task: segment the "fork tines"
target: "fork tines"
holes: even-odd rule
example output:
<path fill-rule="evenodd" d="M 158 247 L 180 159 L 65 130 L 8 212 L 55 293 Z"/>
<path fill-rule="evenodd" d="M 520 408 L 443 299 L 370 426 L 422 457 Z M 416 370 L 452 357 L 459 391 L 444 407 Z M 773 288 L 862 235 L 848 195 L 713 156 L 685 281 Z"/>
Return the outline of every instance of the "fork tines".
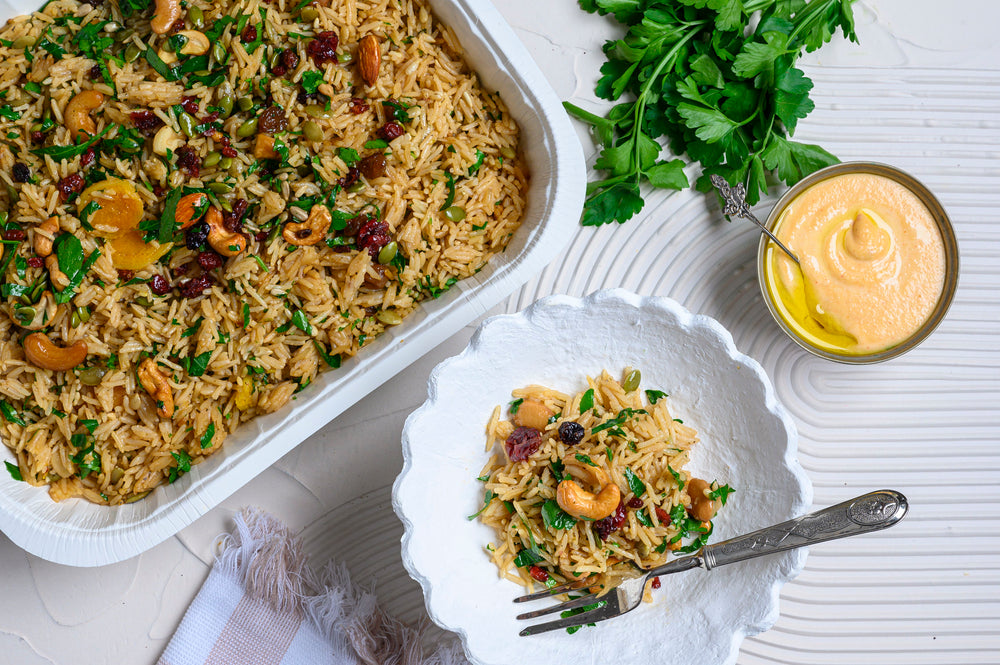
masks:
<path fill-rule="evenodd" d="M 588 605 L 597 605 L 593 609 L 552 621 L 531 626 L 520 631 L 519 636 L 530 636 L 555 630 L 574 627 L 594 623 L 619 616 L 621 613 L 617 594 L 611 593 L 598 599 L 591 595 L 565 603 L 556 605 L 537 612 L 521 615 L 517 619 L 530 618 L 558 611 L 570 610 Z"/>

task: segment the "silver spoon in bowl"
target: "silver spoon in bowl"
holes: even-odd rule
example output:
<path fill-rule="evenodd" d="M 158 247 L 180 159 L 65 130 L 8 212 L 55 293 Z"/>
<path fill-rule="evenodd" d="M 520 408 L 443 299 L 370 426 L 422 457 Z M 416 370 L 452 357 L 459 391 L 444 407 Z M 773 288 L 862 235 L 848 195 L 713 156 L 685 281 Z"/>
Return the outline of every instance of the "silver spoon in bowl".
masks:
<path fill-rule="evenodd" d="M 746 219 L 754 223 L 797 264 L 801 263 L 797 256 L 790 250 L 762 223 L 755 217 L 745 199 L 745 186 L 741 183 L 731 187 L 726 180 L 717 174 L 712 174 L 710 179 L 724 201 L 723 214 L 728 217 L 734 216 L 740 218 Z"/>

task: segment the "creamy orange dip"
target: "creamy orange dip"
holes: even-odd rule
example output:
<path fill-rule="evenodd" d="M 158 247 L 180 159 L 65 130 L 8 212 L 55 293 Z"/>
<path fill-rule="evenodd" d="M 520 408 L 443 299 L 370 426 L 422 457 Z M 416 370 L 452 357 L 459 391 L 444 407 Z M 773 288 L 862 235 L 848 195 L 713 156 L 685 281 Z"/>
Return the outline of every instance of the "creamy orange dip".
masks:
<path fill-rule="evenodd" d="M 800 259 L 800 267 L 773 245 L 767 249 L 765 268 L 768 290 L 781 316 L 803 340 L 821 349 L 849 355 L 864 355 L 891 348 L 912 336 L 931 315 L 943 290 L 946 266 L 944 243 L 933 215 L 913 192 L 890 178 L 871 174 L 858 173 L 836 176 L 811 186 L 794 199 L 781 214 L 773 231 Z"/>

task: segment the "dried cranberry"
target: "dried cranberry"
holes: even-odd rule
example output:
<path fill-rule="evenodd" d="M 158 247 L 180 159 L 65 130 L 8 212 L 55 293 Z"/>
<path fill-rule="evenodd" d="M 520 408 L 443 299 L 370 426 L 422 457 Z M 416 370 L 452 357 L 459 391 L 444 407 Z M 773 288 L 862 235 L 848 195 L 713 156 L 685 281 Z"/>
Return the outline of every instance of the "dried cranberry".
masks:
<path fill-rule="evenodd" d="M 251 24 L 246 26 L 240 35 L 243 42 L 252 42 L 256 40 L 258 33 L 256 25 Z"/>
<path fill-rule="evenodd" d="M 155 275 L 149 280 L 148 284 L 152 292 L 157 295 L 164 295 L 170 291 L 171 287 L 168 281 L 162 275 Z"/>
<path fill-rule="evenodd" d="M 258 124 L 258 129 L 262 132 L 273 134 L 285 130 L 287 126 L 287 120 L 283 111 L 280 107 L 272 106 L 264 110 L 259 117 Z"/>
<path fill-rule="evenodd" d="M 78 173 L 75 173 L 59 181 L 57 188 L 63 201 L 69 200 L 73 195 L 77 194 L 83 190 L 85 182 L 83 176 Z"/>
<path fill-rule="evenodd" d="M 395 139 L 403 135 L 404 131 L 403 127 L 399 124 L 393 121 L 389 121 L 378 130 L 379 136 L 385 140 L 390 142 Z"/>
<path fill-rule="evenodd" d="M 159 184 L 153 184 L 152 190 L 154 194 L 157 198 L 161 198 L 165 196 L 169 191 L 168 189 Z"/>
<path fill-rule="evenodd" d="M 85 168 L 93 164 L 96 158 L 96 154 L 93 148 L 89 148 L 80 156 L 80 165 Z"/>
<path fill-rule="evenodd" d="M 30 267 L 39 268 L 44 267 L 44 259 L 41 257 L 35 256 L 27 259 L 27 263 Z"/>
<path fill-rule="evenodd" d="M 367 249 L 373 258 L 378 254 L 381 249 L 391 241 L 391 237 L 388 234 L 388 226 L 385 222 L 381 222 L 374 219 L 370 219 L 358 230 L 357 244 L 359 248 Z"/>
<path fill-rule="evenodd" d="M 26 232 L 21 229 L 8 229 L 2 232 L 3 239 L 9 241 L 21 241 L 25 240 L 26 236 Z"/>
<path fill-rule="evenodd" d="M 370 307 L 365 307 L 364 311 L 366 316 L 369 317 L 374 316 L 379 310 L 379 308 L 374 306 L 368 306 Z"/>
<path fill-rule="evenodd" d="M 197 277 L 180 283 L 179 288 L 182 296 L 186 298 L 195 298 L 200 296 L 204 290 L 208 289 L 213 285 L 213 280 L 210 274 L 206 273 Z"/>
<path fill-rule="evenodd" d="M 670 524 L 672 520 L 667 512 L 662 508 L 656 506 L 655 512 L 661 524 L 661 525 L 665 525 Z"/>
<path fill-rule="evenodd" d="M 38 143 L 44 141 L 44 133 L 41 131 L 32 131 L 30 135 L 31 142 Z"/>
<path fill-rule="evenodd" d="M 180 104 L 185 111 L 193 116 L 197 116 L 200 112 L 199 104 L 196 98 L 189 96 L 184 96 Z"/>
<path fill-rule="evenodd" d="M 644 504 L 642 499 L 634 495 L 628 502 L 627 504 L 629 508 L 636 509 L 642 508 Z"/>
<path fill-rule="evenodd" d="M 384 176 L 386 171 L 386 160 L 384 155 L 380 153 L 374 153 L 363 158 L 359 163 L 359 169 L 367 179 L 372 179 Z"/>
<path fill-rule="evenodd" d="M 581 441 L 585 433 L 585 429 L 578 422 L 568 421 L 561 424 L 558 429 L 558 433 L 561 441 L 567 445 L 576 445 Z"/>
<path fill-rule="evenodd" d="M 199 121 L 206 127 L 202 131 L 202 135 L 209 136 L 218 131 L 210 125 L 219 119 L 219 112 L 213 112 L 202 117 Z"/>
<path fill-rule="evenodd" d="M 593 523 L 592 528 L 602 540 L 606 541 L 611 533 L 620 529 L 624 523 L 626 518 L 626 509 L 624 503 L 620 500 L 618 505 L 614 513 L 608 517 Z"/>
<path fill-rule="evenodd" d="M 547 582 L 549 578 L 549 574 L 544 570 L 537 566 L 533 565 L 529 568 L 529 573 L 531 577 L 540 582 L 543 583 Z"/>
<path fill-rule="evenodd" d="M 178 276 L 186 274 L 189 268 L 189 264 L 181 264 L 174 268 L 172 272 L 176 276 Z"/>
<path fill-rule="evenodd" d="M 185 245 L 188 249 L 197 250 L 205 245 L 210 230 L 208 226 L 205 222 L 200 222 L 187 229 L 185 236 Z"/>
<path fill-rule="evenodd" d="M 276 77 L 284 77 L 288 72 L 288 68 L 279 61 L 273 66 L 271 70 L 272 74 Z"/>
<path fill-rule="evenodd" d="M 89 77 L 93 80 L 102 78 L 102 71 L 100 65 L 95 64 L 89 71 Z"/>
<path fill-rule="evenodd" d="M 661 582 L 659 577 L 654 577 L 651 582 L 651 586 L 653 589 L 657 589 L 661 588 Z"/>
<path fill-rule="evenodd" d="M 149 133 L 163 125 L 163 121 L 154 112 L 147 110 L 141 110 L 130 113 L 130 118 L 133 124 L 140 132 Z"/>
<path fill-rule="evenodd" d="M 342 178 L 339 181 L 340 186 L 346 189 L 350 187 L 356 183 L 360 176 L 360 170 L 356 167 L 348 167 L 348 173 Z"/>
<path fill-rule="evenodd" d="M 122 269 L 117 271 L 119 280 L 123 281 L 127 281 L 131 280 L 134 276 L 135 272 L 131 270 L 126 270 Z"/>
<path fill-rule="evenodd" d="M 507 455 L 510 461 L 515 462 L 525 460 L 537 451 L 541 445 L 541 433 L 536 429 L 522 426 L 515 429 L 505 442 L 505 447 Z"/>
<path fill-rule="evenodd" d="M 195 149 L 187 145 L 179 147 L 175 152 L 178 157 L 178 165 L 185 169 L 192 178 L 197 178 L 200 172 L 201 159 Z"/>
<path fill-rule="evenodd" d="M 256 233 L 254 237 L 256 241 L 261 243 L 265 242 L 268 236 L 269 235 L 267 231 L 261 230 Z"/>
<path fill-rule="evenodd" d="M 339 37 L 334 31 L 325 31 L 316 35 L 314 39 L 310 41 L 307 47 L 307 54 L 319 68 L 326 62 L 336 63 L 338 60 L 336 52 L 339 44 Z"/>
<path fill-rule="evenodd" d="M 223 265 L 224 261 L 223 257 L 213 251 L 207 250 L 209 251 L 203 251 L 198 254 L 197 260 L 202 269 L 206 271 L 212 270 Z"/>
<path fill-rule="evenodd" d="M 351 114 L 357 115 L 369 110 L 370 106 L 367 102 L 359 98 L 351 98 L 348 109 Z"/>
<path fill-rule="evenodd" d="M 182 18 L 178 18 L 170 27 L 170 32 L 179 32 L 184 30 L 186 26 L 185 20 Z"/>

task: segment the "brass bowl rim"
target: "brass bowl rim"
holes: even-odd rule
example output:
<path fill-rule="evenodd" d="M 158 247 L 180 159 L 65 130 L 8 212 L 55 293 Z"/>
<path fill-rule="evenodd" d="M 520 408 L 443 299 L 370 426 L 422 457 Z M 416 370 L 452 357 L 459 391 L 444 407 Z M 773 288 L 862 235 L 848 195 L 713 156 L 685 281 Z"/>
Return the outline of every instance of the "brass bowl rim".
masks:
<path fill-rule="evenodd" d="M 764 301 L 773 319 L 786 335 L 808 352 L 825 359 L 851 365 L 881 363 L 900 356 L 914 348 L 926 339 L 938 326 L 945 317 L 953 301 L 959 278 L 959 253 L 957 240 L 951 220 L 943 206 L 931 190 L 909 173 L 891 165 L 870 161 L 853 161 L 840 163 L 821 169 L 802 179 L 781 196 L 770 212 L 764 224 L 769 230 L 773 231 L 778 219 L 791 202 L 807 189 L 820 182 L 837 176 L 852 173 L 865 173 L 883 176 L 893 180 L 905 187 L 918 197 L 931 213 L 941 234 L 945 252 L 945 280 L 940 297 L 930 316 L 915 333 L 895 346 L 871 354 L 857 355 L 838 354 L 814 346 L 797 335 L 780 315 L 767 289 L 764 271 L 769 240 L 763 233 L 758 244 L 757 261 L 758 284 Z"/>

